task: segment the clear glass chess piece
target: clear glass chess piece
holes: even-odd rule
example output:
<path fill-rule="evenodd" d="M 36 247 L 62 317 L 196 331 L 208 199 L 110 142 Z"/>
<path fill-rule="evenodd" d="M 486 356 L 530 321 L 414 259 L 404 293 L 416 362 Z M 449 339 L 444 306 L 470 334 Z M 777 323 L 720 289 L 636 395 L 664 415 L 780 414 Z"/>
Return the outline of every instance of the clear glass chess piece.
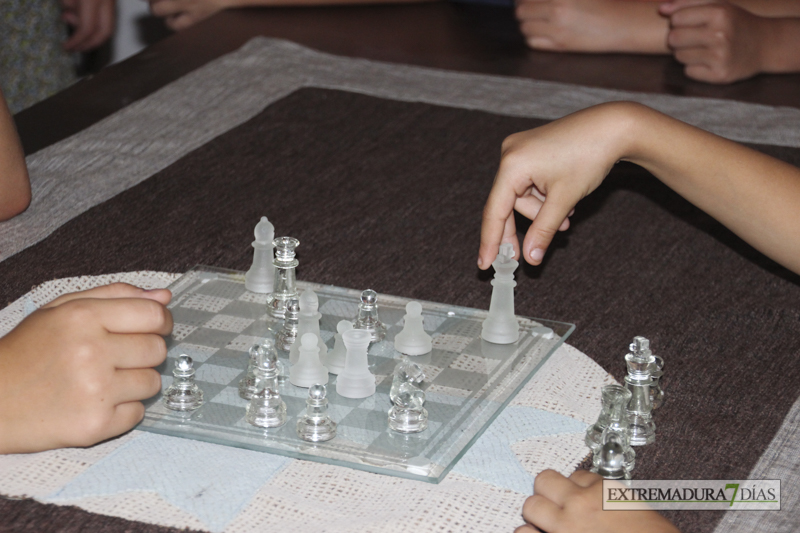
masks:
<path fill-rule="evenodd" d="M 655 361 L 651 366 L 650 370 L 652 381 L 650 388 L 650 392 L 652 408 L 654 410 L 660 407 L 664 401 L 664 393 L 661 387 L 660 380 L 663 375 L 664 361 L 660 356 L 654 355 Z"/>
<path fill-rule="evenodd" d="M 422 390 L 410 383 L 407 382 L 400 385 L 392 407 L 389 411 L 388 418 L 388 424 L 390 429 L 401 433 L 416 433 L 424 431 L 428 426 L 428 411 L 424 408 L 425 398 L 425 394 Z"/>
<path fill-rule="evenodd" d="M 481 336 L 486 341 L 498 344 L 511 344 L 517 341 L 519 337 L 519 324 L 515 315 L 514 298 L 514 288 L 516 284 L 514 277 L 514 272 L 520 264 L 513 258 L 514 252 L 512 243 L 502 243 L 497 257 L 492 264 L 495 271 L 494 278 L 491 283 L 493 288 L 488 316 L 483 322 Z"/>
<path fill-rule="evenodd" d="M 172 410 L 179 411 L 189 411 L 199 409 L 203 404 L 203 392 L 196 384 L 194 380 L 195 371 L 193 367 L 193 359 L 187 355 L 183 354 L 177 358 L 173 372 L 174 380 L 164 393 L 163 400 L 166 407 Z"/>
<path fill-rule="evenodd" d="M 247 422 L 256 427 L 269 428 L 279 427 L 286 423 L 287 415 L 286 404 L 282 400 L 278 391 L 270 388 L 260 388 L 254 395 L 247 407 L 245 418 Z"/>
<path fill-rule="evenodd" d="M 403 383 L 409 383 L 418 388 L 420 383 L 424 381 L 425 375 L 420 365 L 411 361 L 408 357 L 403 356 L 397 364 L 393 373 L 393 379 L 390 391 L 390 401 L 394 404 L 395 400 L 399 394 L 400 388 Z"/>
<path fill-rule="evenodd" d="M 284 318 L 283 327 L 276 336 L 276 344 L 279 349 L 286 352 L 290 351 L 297 338 L 298 333 L 299 315 L 299 299 L 295 297 L 287 300 Z"/>
<path fill-rule="evenodd" d="M 607 479 L 630 479 L 631 475 L 630 470 L 626 469 L 625 448 L 624 436 L 615 431 L 611 430 L 607 428 L 603 435 L 603 441 L 601 446 L 593 456 L 593 464 L 591 471 L 596 473 Z"/>
<path fill-rule="evenodd" d="M 601 393 L 601 411 L 596 423 L 586 429 L 585 441 L 586 445 L 594 452 L 598 450 L 602 444 L 602 436 L 605 429 L 609 427 L 620 432 L 624 432 L 629 431 L 629 424 L 627 410 L 632 395 L 630 391 L 620 385 L 612 384 L 603 387 Z"/>
<path fill-rule="evenodd" d="M 296 268 L 299 263 L 295 256 L 295 250 L 300 245 L 297 239 L 290 237 L 279 237 L 274 240 L 275 251 L 274 268 L 275 266 L 273 290 L 267 301 L 268 314 L 273 317 L 283 319 L 284 317 L 288 300 L 297 297 L 296 276 Z"/>
<path fill-rule="evenodd" d="M 655 442 L 655 424 L 652 419 L 652 409 L 650 387 L 652 381 L 650 369 L 655 362 L 655 358 L 649 348 L 649 342 L 646 338 L 637 336 L 629 346 L 630 352 L 625 357 L 628 373 L 625 379 L 625 387 L 631 392 L 632 396 L 628 406 L 628 414 L 630 425 L 630 441 L 632 446 L 641 446 Z"/>
<path fill-rule="evenodd" d="M 248 291 L 264 294 L 268 294 L 273 291 L 274 281 L 273 247 L 274 233 L 274 226 L 268 221 L 267 217 L 262 216 L 259 222 L 254 229 L 255 240 L 252 244 L 254 251 L 254 255 L 253 262 L 250 269 L 245 273 L 245 286 Z"/>
<path fill-rule="evenodd" d="M 377 294 L 374 290 L 368 289 L 361 293 L 361 300 L 358 310 L 358 315 L 354 323 L 354 329 L 369 331 L 371 342 L 380 342 L 385 338 L 386 332 L 386 327 L 380 320 L 378 315 Z"/>
<path fill-rule="evenodd" d="M 239 396 L 244 399 L 249 400 L 252 398 L 256 391 L 256 381 L 255 370 L 258 364 L 259 358 L 264 356 L 265 350 L 260 344 L 254 344 L 249 351 L 249 361 L 246 375 L 239 381 L 238 388 Z"/>
<path fill-rule="evenodd" d="M 333 439 L 336 435 L 337 424 L 331 419 L 328 413 L 328 401 L 326 397 L 327 390 L 325 386 L 321 384 L 315 384 L 310 387 L 305 410 L 298 419 L 296 427 L 297 434 L 300 439 L 311 442 L 323 442 Z"/>

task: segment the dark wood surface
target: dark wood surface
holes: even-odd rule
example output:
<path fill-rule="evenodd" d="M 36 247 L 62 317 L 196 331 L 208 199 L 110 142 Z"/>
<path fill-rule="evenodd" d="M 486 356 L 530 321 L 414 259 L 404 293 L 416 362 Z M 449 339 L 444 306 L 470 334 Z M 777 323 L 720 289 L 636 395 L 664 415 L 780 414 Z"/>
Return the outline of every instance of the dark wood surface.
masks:
<path fill-rule="evenodd" d="M 245 9 L 223 12 L 189 29 L 174 35 L 119 64 L 112 66 L 45 101 L 19 113 L 16 119 L 25 150 L 29 154 L 77 132 L 204 64 L 239 47 L 253 37 L 261 35 L 288 39 L 318 50 L 341 55 L 447 69 L 558 81 L 600 87 L 679 95 L 722 98 L 776 105 L 800 107 L 800 75 L 765 75 L 727 86 L 716 86 L 692 81 L 683 75 L 681 65 L 668 56 L 609 54 L 596 55 L 537 52 L 527 48 L 519 31 L 511 9 L 441 3 L 431 4 L 310 8 Z"/>

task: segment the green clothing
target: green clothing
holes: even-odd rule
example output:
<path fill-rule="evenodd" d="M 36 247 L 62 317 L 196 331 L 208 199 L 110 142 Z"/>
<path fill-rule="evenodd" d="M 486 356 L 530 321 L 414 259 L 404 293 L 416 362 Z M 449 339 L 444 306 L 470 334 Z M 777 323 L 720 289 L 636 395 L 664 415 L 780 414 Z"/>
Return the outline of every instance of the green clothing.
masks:
<path fill-rule="evenodd" d="M 61 10 L 56 0 L 0 0 L 0 83 L 11 112 L 15 113 L 63 89 L 73 83 L 77 78 L 72 56 L 63 50 L 62 44 L 66 37 L 66 25 L 60 20 Z"/>

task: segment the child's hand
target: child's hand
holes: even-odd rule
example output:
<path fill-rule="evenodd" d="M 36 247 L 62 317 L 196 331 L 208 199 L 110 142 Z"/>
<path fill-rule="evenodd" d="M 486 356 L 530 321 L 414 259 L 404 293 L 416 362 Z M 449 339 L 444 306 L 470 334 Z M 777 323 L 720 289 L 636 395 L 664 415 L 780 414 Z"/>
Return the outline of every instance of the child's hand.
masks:
<path fill-rule="evenodd" d="M 536 477 L 534 484 L 534 495 L 527 499 L 523 508 L 523 517 L 528 524 L 517 529 L 515 533 L 532 533 L 545 530 L 549 533 L 580 533 L 590 531 L 594 533 L 617 533 L 623 531 L 655 533 L 680 533 L 673 525 L 658 513 L 652 510 L 630 511 L 602 511 L 602 477 L 584 470 L 578 470 L 568 478 L 552 470 L 545 470 Z"/>
<path fill-rule="evenodd" d="M 727 83 L 748 78 L 762 71 L 764 66 L 763 49 L 769 37 L 769 20 L 755 15 L 724 0 L 677 0 L 660 6 L 660 12 L 670 18 L 671 26 L 668 36 L 668 44 L 673 51 L 676 59 L 685 65 L 685 73 L 688 77 L 710 83 Z"/>
<path fill-rule="evenodd" d="M 81 52 L 91 50 L 101 45 L 108 40 L 115 30 L 115 0 L 61 0 L 62 10 L 62 20 L 74 28 L 74 32 L 64 44 L 66 50 L 72 52 Z"/>
<path fill-rule="evenodd" d="M 161 377 L 152 367 L 159 365 L 166 358 L 166 346 L 162 335 L 170 334 L 173 319 L 165 306 L 171 297 L 168 290 L 145 291 L 126 284 L 119 283 L 60 297 L 29 316 L 0 341 L 0 453 L 32 452 L 60 447 L 91 445 L 129 430 L 142 419 L 145 409 L 140 401 L 156 394 L 161 388 Z"/>
<path fill-rule="evenodd" d="M 165 24 L 173 30 L 178 31 L 189 27 L 202 20 L 207 18 L 221 10 L 236 5 L 236 2 L 221 0 L 148 0 L 150 5 L 151 12 L 156 16 L 165 18 Z"/>
<path fill-rule="evenodd" d="M 513 214 L 514 209 L 533 221 L 521 246 L 525 260 L 534 265 L 541 263 L 543 256 L 556 232 L 570 227 L 568 217 L 578 201 L 596 189 L 623 153 L 623 143 L 629 125 L 643 106 L 627 103 L 611 103 L 593 107 L 573 114 L 544 126 L 509 136 L 503 143 L 500 166 L 484 209 L 478 266 L 483 269 L 488 268 L 494 260 L 501 242 L 513 242 L 517 258 L 520 251 Z"/>

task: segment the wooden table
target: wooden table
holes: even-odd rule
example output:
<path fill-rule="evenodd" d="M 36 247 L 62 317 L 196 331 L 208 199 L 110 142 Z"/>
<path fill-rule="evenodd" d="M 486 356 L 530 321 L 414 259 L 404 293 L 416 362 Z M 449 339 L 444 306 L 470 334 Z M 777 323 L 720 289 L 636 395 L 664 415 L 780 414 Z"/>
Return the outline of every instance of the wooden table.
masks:
<path fill-rule="evenodd" d="M 510 9 L 444 4 L 350 7 L 258 9 L 225 12 L 171 37 L 15 116 L 26 152 L 30 154 L 74 134 L 212 60 L 234 50 L 256 35 L 288 39 L 317 50 L 347 56 L 454 70 L 557 81 L 597 87 L 666 94 L 710 97 L 800 108 L 800 75 L 763 76 L 728 86 L 714 86 L 692 81 L 683 76 L 681 66 L 669 56 L 600 55 L 558 54 L 527 50 Z M 96 515 L 78 509 L 40 504 L 34 501 L 11 502 L 0 499 L 0 523 L 1 530 L 56 531 L 67 523 L 76 529 L 98 531 L 168 531 L 164 528 Z M 717 232 L 719 226 L 700 215 L 657 183 L 646 187 L 640 196 L 664 199 L 678 207 L 675 218 L 686 216 L 703 231 Z M 577 348 L 598 353 L 603 358 L 618 357 L 613 348 L 592 346 L 588 339 L 598 338 L 620 324 L 584 321 L 588 326 L 574 337 Z M 608 191 L 594 195 L 594 204 L 583 212 L 597 211 Z M 558 280 L 546 279 L 558 269 L 552 268 L 542 276 L 543 282 L 558 286 Z M 527 272 L 529 284 L 538 280 L 540 274 Z M 718 239 L 728 244 L 726 229 Z M 656 458 L 651 450 L 649 460 L 654 469 Z M 585 221 L 584 232 L 593 222 Z M 579 255 L 576 244 L 571 253 Z M 577 313 L 575 305 L 568 312 Z M 630 184 L 641 180 L 630 178 Z"/>
<path fill-rule="evenodd" d="M 49 99 L 21 112 L 15 117 L 25 150 L 29 154 L 79 131 L 202 65 L 239 47 L 254 36 L 262 35 L 287 39 L 318 50 L 340 55 L 471 72 L 524 77 L 608 88 L 688 96 L 712 97 L 775 105 L 800 107 L 800 74 L 763 76 L 725 86 L 716 86 L 693 81 L 683 75 L 681 65 L 668 56 L 609 54 L 594 55 L 539 52 L 527 49 L 510 9 L 441 3 L 429 4 L 352 7 L 246 9 L 224 12 L 156 44 L 129 59 L 108 68 Z"/>

